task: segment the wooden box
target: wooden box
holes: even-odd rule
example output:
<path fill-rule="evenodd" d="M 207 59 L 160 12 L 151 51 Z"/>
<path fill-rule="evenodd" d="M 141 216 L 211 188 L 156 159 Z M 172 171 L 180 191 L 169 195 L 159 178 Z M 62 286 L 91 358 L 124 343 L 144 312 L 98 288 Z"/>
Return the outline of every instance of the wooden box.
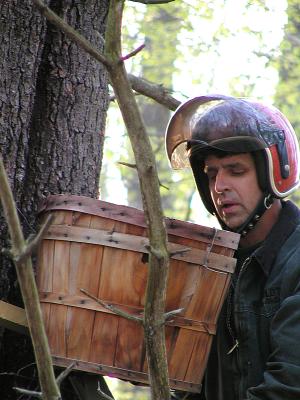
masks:
<path fill-rule="evenodd" d="M 148 242 L 143 212 L 130 207 L 117 205 L 80 196 L 58 195 L 47 198 L 40 213 L 45 216 L 50 212 L 54 215 L 54 219 L 40 246 L 38 255 L 37 280 L 44 319 L 54 364 L 60 366 L 66 366 L 76 359 L 77 369 L 143 383 L 148 383 L 146 358 L 142 326 L 118 316 L 81 291 L 82 288 L 99 299 L 135 315 L 142 315 L 147 277 L 147 252 L 145 246 Z M 171 259 L 167 293 L 166 312 L 181 308 L 184 312 L 172 318 L 166 325 L 166 344 L 171 388 L 194 392 L 199 392 L 213 336 L 216 331 L 216 323 L 235 265 L 233 254 L 238 245 L 239 235 L 232 233 L 172 219 L 165 218 L 170 250 L 191 249 L 186 252 L 179 253 Z"/>

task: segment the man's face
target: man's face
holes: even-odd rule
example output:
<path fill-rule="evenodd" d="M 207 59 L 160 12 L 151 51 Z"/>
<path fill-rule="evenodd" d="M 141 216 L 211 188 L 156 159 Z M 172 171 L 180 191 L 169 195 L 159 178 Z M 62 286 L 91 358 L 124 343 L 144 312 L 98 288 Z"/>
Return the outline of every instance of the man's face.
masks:
<path fill-rule="evenodd" d="M 222 158 L 212 155 L 206 156 L 204 170 L 208 177 L 210 193 L 217 212 L 219 216 L 229 228 L 234 229 L 242 225 L 253 211 L 262 197 L 262 192 L 258 184 L 254 160 L 251 155 L 249 153 L 226 156 Z"/>

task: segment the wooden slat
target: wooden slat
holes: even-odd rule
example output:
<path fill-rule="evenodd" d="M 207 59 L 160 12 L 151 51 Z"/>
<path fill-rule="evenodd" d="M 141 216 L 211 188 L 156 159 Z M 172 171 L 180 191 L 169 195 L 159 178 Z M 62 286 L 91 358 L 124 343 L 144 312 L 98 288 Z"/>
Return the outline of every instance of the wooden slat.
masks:
<path fill-rule="evenodd" d="M 114 366 L 115 353 L 117 338 L 118 331 L 119 317 L 113 315 L 97 312 L 95 316 L 94 330 L 92 338 L 89 358 L 90 362 L 92 362 L 109 366 Z"/>
<path fill-rule="evenodd" d="M 203 366 L 207 364 L 207 360 L 209 355 L 209 351 L 211 346 L 211 340 L 207 335 L 199 333 L 193 345 L 193 350 L 191 354 L 190 359 L 187 370 L 185 375 L 184 380 L 190 382 L 197 383 L 202 381 L 204 370 Z"/>
<path fill-rule="evenodd" d="M 141 382 L 147 384 L 148 384 L 148 374 L 140 372 L 132 371 L 120 368 L 114 367 L 109 366 L 98 363 L 87 362 L 83 362 L 79 360 L 73 359 L 57 356 L 52 357 L 54 365 L 64 367 L 68 367 L 71 363 L 75 362 L 74 368 L 79 370 L 107 376 L 114 377 L 124 380 Z M 174 389 L 197 393 L 201 392 L 201 384 L 195 384 L 191 382 L 186 382 L 175 379 L 169 378 L 170 387 Z"/>
<path fill-rule="evenodd" d="M 90 293 L 95 296 L 98 292 L 99 280 L 102 258 L 103 248 L 99 246 L 75 243 L 71 243 L 70 250 L 70 259 L 69 280 L 68 293 L 71 295 L 79 295 L 82 287 Z M 66 326 L 67 356 L 71 358 L 76 356 L 85 361 L 89 361 L 90 350 L 94 326 L 95 312 L 82 308 L 68 307 Z"/>
<path fill-rule="evenodd" d="M 56 293 L 40 293 L 40 300 L 41 304 L 53 304 L 62 305 L 66 307 L 82 308 L 84 309 L 97 311 L 105 314 L 114 315 L 114 312 L 104 307 L 98 303 L 96 301 L 85 296 L 75 295 L 68 295 Z M 215 323 L 190 319 L 183 316 L 175 315 L 165 323 L 168 326 L 176 326 L 192 330 L 205 332 L 211 334 L 215 334 Z M 110 302 L 108 303 L 133 316 L 141 316 L 143 312 L 143 307 L 126 306 L 123 304 L 119 304 Z"/>
<path fill-rule="evenodd" d="M 147 253 L 146 247 L 149 243 L 148 238 L 144 238 L 139 236 L 122 233 L 103 230 L 83 228 L 73 226 L 57 225 L 51 225 L 44 237 L 44 239 L 48 239 L 72 242 L 87 243 L 102 245 L 116 249 L 125 249 L 135 251 L 142 253 Z M 173 257 L 171 258 L 183 261 L 200 265 L 204 265 L 215 270 L 233 273 L 236 263 L 235 259 L 211 252 L 192 248 L 187 248 L 184 246 L 178 244 L 168 243 L 168 249 L 170 253 L 183 251 L 182 252 L 171 256 Z"/>
<path fill-rule="evenodd" d="M 176 351 L 173 351 L 171 359 L 169 361 L 169 376 L 176 376 L 176 380 L 177 379 L 184 381 L 188 368 L 189 362 L 191 358 L 195 342 L 199 336 L 199 332 L 190 331 L 183 329 L 181 329 L 178 334 L 176 341 Z"/>
<path fill-rule="evenodd" d="M 114 363 L 114 366 L 119 367 L 125 368 L 129 370 L 136 371 L 141 371 L 143 367 L 144 360 L 142 359 L 142 355 L 145 354 L 143 347 L 143 339 L 144 335 L 142 326 L 134 322 L 126 320 L 120 317 L 118 329 L 119 332 L 116 345 L 116 351 Z"/>
<path fill-rule="evenodd" d="M 29 334 L 26 314 L 24 309 L 11 304 L 0 300 L 0 326 L 5 328 L 19 332 L 25 334 Z"/>
<path fill-rule="evenodd" d="M 84 361 L 89 361 L 92 339 L 94 323 L 95 313 L 94 311 L 83 309 L 79 309 L 75 310 L 73 307 L 69 307 L 67 312 L 66 323 L 66 356 L 69 358 L 79 357 L 78 358 Z"/>
<path fill-rule="evenodd" d="M 37 284 L 39 291 L 43 292 L 47 292 L 51 293 L 53 290 L 53 272 L 54 252 L 54 248 L 55 242 L 51 240 L 43 240 L 42 244 L 40 245 L 38 253 L 38 257 L 39 263 L 38 262 Z M 44 323 L 46 332 L 49 332 L 50 326 L 51 304 L 42 303 L 41 305 Z"/>
<path fill-rule="evenodd" d="M 46 198 L 40 206 L 39 212 L 55 210 L 65 210 L 76 211 L 93 215 L 97 215 L 107 219 L 116 220 L 135 225 L 146 227 L 143 211 L 130 207 L 107 202 L 82 196 L 66 195 L 53 195 Z M 215 242 L 218 245 L 230 248 L 236 250 L 238 246 L 240 235 L 232 232 L 228 232 L 212 228 L 170 218 L 165 218 L 165 223 L 169 234 L 189 238 L 208 243 L 210 243 L 215 235 Z M 214 231 L 217 231 L 216 236 Z"/>
<path fill-rule="evenodd" d="M 66 326 L 67 312 L 67 307 L 61 306 L 62 305 L 51 304 L 51 309 L 49 319 L 50 320 L 48 338 L 50 348 L 53 354 L 57 354 L 66 356 L 67 348 Z M 69 250 L 70 248 L 70 243 L 60 241 L 56 241 L 55 243 L 53 263 L 53 283 L 52 288 L 54 292 L 64 293 L 62 294 L 68 293 L 68 278 L 70 254 Z"/>
<path fill-rule="evenodd" d="M 60 355 L 66 357 L 67 348 L 66 337 L 66 327 L 67 307 L 61 306 L 62 305 L 51 304 L 51 315 L 50 313 L 51 327 L 48 333 L 48 339 L 49 345 L 51 352 L 51 354 L 55 354 Z"/>
<path fill-rule="evenodd" d="M 199 272 L 199 276 L 197 282 L 197 288 L 194 295 L 185 312 L 186 317 L 192 319 L 198 319 L 204 321 L 208 321 L 215 323 L 226 294 L 227 289 L 229 282 L 228 276 L 213 273 L 204 269 Z M 205 296 L 202 294 L 205 293 Z"/>

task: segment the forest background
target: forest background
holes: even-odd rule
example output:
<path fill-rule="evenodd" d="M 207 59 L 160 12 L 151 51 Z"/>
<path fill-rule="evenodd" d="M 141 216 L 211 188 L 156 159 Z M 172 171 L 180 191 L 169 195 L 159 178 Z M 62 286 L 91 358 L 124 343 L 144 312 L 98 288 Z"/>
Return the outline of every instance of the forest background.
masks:
<path fill-rule="evenodd" d="M 168 88 L 174 97 L 182 101 L 194 96 L 210 93 L 219 93 L 242 97 L 252 97 L 276 106 L 289 118 L 300 140 L 300 4 L 295 0 L 282 0 L 272 1 L 258 0 L 246 1 L 224 0 L 206 1 L 188 0 L 150 7 L 128 2 L 124 16 L 125 20 L 123 42 L 128 51 L 145 42 L 146 48 L 127 64 L 128 71 Z M 137 100 L 147 129 L 150 135 L 158 166 L 162 201 L 165 214 L 171 217 L 190 221 L 209 226 L 218 226 L 217 220 L 206 212 L 195 189 L 190 170 L 172 171 L 165 154 L 164 133 L 172 111 L 143 96 L 139 96 Z M 117 105 L 113 101 L 109 107 L 100 189 L 100 197 L 104 200 L 142 208 L 136 171 L 119 163 L 134 164 L 132 152 Z M 128 400 L 137 396 L 141 399 L 149 397 L 148 389 L 134 388 L 129 384 L 112 380 L 109 384 L 119 400 Z M 292 195 L 292 200 L 300 205 L 300 196 L 298 191 Z M 116 136 L 120 137 L 116 149 Z"/>
<path fill-rule="evenodd" d="M 237 2 L 233 0 L 201 1 L 190 0 L 149 7 L 128 2 L 125 11 L 124 35 L 123 40 L 125 52 L 145 42 L 146 48 L 126 65 L 129 72 L 162 85 L 169 90 L 176 99 L 183 101 L 190 97 L 210 93 L 219 93 L 242 97 L 252 97 L 276 106 L 288 117 L 298 135 L 300 135 L 299 99 L 300 41 L 299 37 L 300 7 L 296 1 L 243 1 Z M 179 171 L 171 171 L 165 154 L 164 133 L 172 111 L 143 96 L 138 96 L 137 100 L 155 152 L 161 185 L 161 195 L 165 214 L 171 217 L 191 221 L 210 226 L 218 226 L 216 219 L 208 215 L 201 203 L 195 189 L 192 176 L 189 170 Z M 100 195 L 103 200 L 119 203 L 122 197 L 122 202 L 137 208 L 142 207 L 136 171 L 118 163 L 134 164 L 132 150 L 117 106 L 113 101 L 109 107 L 100 190 Z M 299 202 L 299 193 L 293 195 L 293 201 Z M 118 136 L 118 146 L 114 146 Z M 114 188 L 118 185 L 118 193 Z"/>
<path fill-rule="evenodd" d="M 198 94 L 220 93 L 238 96 L 254 97 L 268 103 L 272 103 L 284 112 L 294 126 L 296 133 L 300 134 L 299 100 L 300 66 L 300 6 L 297 0 L 279 0 L 273 1 L 261 0 L 243 1 L 227 0 L 177 0 L 160 5 L 144 5 L 137 1 L 126 1 L 123 29 L 123 53 L 128 53 L 145 43 L 145 48 L 135 56 L 126 61 L 126 71 L 166 87 L 179 102 Z M 194 187 L 193 179 L 189 171 L 171 171 L 166 157 L 164 145 L 164 132 L 172 111 L 139 94 L 137 100 L 154 149 L 161 186 L 161 191 L 164 213 L 170 217 L 197 222 L 206 225 L 215 225 L 202 206 Z M 125 128 L 112 92 L 105 132 L 104 151 L 100 182 L 100 198 L 107 201 L 142 208 L 138 179 L 135 169 L 128 166 L 135 164 Z M 118 400 L 148 396 L 148 391 L 119 381 L 110 381 L 111 389 Z M 16 184 L 14 189 L 18 194 L 18 183 L 24 178 L 16 175 Z M 292 198 L 299 203 L 299 194 L 295 193 Z M 5 144 L 5 140 L 0 137 L 0 145 Z M 93 108 L 98 100 L 93 98 Z M 5 0 L 0 7 L 5 8 Z M 95 76 L 100 72 L 95 69 Z M 5 62 L 4 56 L 1 63 Z"/>

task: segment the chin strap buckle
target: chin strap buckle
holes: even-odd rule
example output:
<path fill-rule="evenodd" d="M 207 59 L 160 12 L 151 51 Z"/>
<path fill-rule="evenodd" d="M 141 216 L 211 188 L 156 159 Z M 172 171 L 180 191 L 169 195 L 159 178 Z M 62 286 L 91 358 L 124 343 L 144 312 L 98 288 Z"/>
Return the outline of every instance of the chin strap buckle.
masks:
<path fill-rule="evenodd" d="M 245 237 L 249 231 L 253 229 L 258 221 L 267 209 L 270 209 L 273 203 L 274 199 L 271 194 L 266 194 L 263 198 L 259 203 L 253 213 L 243 225 L 236 230 L 236 232 L 241 234 L 242 237 Z"/>

